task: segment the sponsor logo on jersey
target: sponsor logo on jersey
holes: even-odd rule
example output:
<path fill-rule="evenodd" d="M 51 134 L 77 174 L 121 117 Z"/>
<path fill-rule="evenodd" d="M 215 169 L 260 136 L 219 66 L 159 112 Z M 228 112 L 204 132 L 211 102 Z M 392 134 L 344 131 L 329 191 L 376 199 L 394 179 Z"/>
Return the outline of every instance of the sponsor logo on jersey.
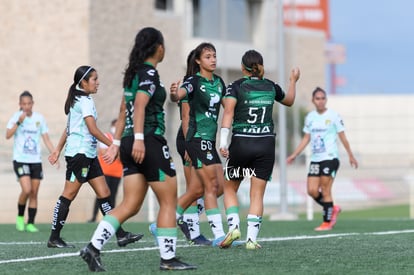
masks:
<path fill-rule="evenodd" d="M 147 71 L 147 74 L 151 76 L 154 76 L 156 71 L 157 70 L 151 69 Z"/>
<path fill-rule="evenodd" d="M 147 80 L 140 82 L 139 85 L 140 87 L 145 85 L 149 85 L 153 84 L 153 81 L 148 79 Z"/>

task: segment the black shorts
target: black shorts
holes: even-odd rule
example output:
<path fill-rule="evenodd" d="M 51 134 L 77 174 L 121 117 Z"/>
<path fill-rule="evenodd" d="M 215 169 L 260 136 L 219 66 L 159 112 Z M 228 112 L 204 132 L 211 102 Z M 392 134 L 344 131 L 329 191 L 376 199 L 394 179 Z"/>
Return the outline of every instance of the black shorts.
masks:
<path fill-rule="evenodd" d="M 17 177 L 19 178 L 23 176 L 30 176 L 31 179 L 39 179 L 39 180 L 43 179 L 43 175 L 42 164 L 40 163 L 23 163 L 15 161 L 13 161 L 13 165 L 14 171 Z"/>
<path fill-rule="evenodd" d="M 173 178 L 176 174 L 175 167 L 166 141 L 163 136 L 153 134 L 145 135 L 144 143 L 145 145 L 145 157 L 143 162 L 139 164 L 134 160 L 131 154 L 134 141 L 134 137 L 132 136 L 123 137 L 122 140 L 120 150 L 120 156 L 123 166 L 124 172 L 124 176 L 135 174 L 143 174 L 148 182 L 161 181 L 165 181 L 165 174 Z"/>
<path fill-rule="evenodd" d="M 66 156 L 65 159 L 67 164 L 66 173 L 66 180 L 72 182 L 76 179 L 80 183 L 84 183 L 92 179 L 103 175 L 103 173 L 97 157 L 93 158 L 89 158 L 84 154 L 77 154 L 72 157 Z"/>
<path fill-rule="evenodd" d="M 251 177 L 253 176 L 267 181 L 271 179 L 272 174 L 275 161 L 275 136 L 248 137 L 242 136 L 232 136 L 231 143 L 229 149 L 229 157 L 226 162 L 225 169 L 225 178 L 233 180 L 241 180 L 245 177 Z"/>
<path fill-rule="evenodd" d="M 185 149 L 186 144 L 185 139 L 183 132 L 182 127 L 180 127 L 177 133 L 176 142 L 176 147 L 177 151 L 181 158 L 183 165 L 187 166 L 190 164 L 184 159 L 186 148 Z"/>
<path fill-rule="evenodd" d="M 191 158 L 192 164 L 196 169 L 200 168 L 204 165 L 208 165 L 221 163 L 219 156 L 216 149 L 215 141 L 205 140 L 200 139 L 202 138 L 192 138 L 191 140 L 186 142 L 186 146 L 187 152 Z"/>
<path fill-rule="evenodd" d="M 335 158 L 336 159 L 322 161 L 320 162 L 311 162 L 309 166 L 308 175 L 308 177 L 313 177 L 328 176 L 335 177 L 340 165 L 340 164 L 339 160 Z"/>

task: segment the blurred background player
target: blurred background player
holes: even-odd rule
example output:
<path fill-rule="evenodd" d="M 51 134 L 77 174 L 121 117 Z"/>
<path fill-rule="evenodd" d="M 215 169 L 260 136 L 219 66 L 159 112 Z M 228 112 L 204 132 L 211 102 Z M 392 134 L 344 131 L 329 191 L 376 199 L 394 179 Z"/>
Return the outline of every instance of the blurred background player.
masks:
<path fill-rule="evenodd" d="M 34 225 L 38 204 L 38 194 L 40 183 L 43 178 L 43 173 L 41 155 L 41 137 L 49 152 L 53 152 L 54 148 L 48 134 L 48 128 L 45 120 L 43 116 L 37 112 L 33 111 L 34 100 L 32 94 L 28 91 L 23 91 L 19 97 L 19 104 L 20 110 L 14 113 L 7 124 L 6 135 L 6 139 L 14 138 L 13 155 L 13 165 L 14 171 L 19 181 L 21 188 L 21 192 L 18 199 L 18 214 L 16 220 L 16 228 L 18 231 L 39 232 L 38 228 Z M 25 226 L 24 213 L 28 201 L 28 217 L 27 224 Z"/>
<path fill-rule="evenodd" d="M 322 88 L 318 87 L 312 92 L 312 102 L 315 106 L 315 110 L 308 113 L 305 119 L 305 124 L 303 129 L 304 135 L 300 143 L 291 155 L 287 159 L 287 163 L 291 164 L 295 159 L 305 148 L 310 142 L 311 146 L 311 154 L 307 180 L 307 192 L 323 209 L 323 221 L 321 225 L 315 228 L 316 231 L 322 231 L 331 230 L 336 223 L 337 217 L 341 209 L 338 205 L 334 205 L 332 193 L 332 186 L 340 164 L 337 143 L 337 136 L 338 136 L 346 151 L 349 157 L 350 165 L 356 169 L 358 167 L 358 163 L 353 154 L 346 136 L 344 124 L 342 119 L 338 113 L 326 107 L 327 99 L 327 94 Z"/>

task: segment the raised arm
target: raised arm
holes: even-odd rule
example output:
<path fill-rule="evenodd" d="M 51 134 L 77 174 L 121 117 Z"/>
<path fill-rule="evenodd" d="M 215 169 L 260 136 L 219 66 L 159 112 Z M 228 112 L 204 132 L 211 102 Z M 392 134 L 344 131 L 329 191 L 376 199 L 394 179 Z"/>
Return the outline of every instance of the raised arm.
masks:
<path fill-rule="evenodd" d="M 280 102 L 284 105 L 288 106 L 292 106 L 295 100 L 296 94 L 296 83 L 298 80 L 300 76 L 300 72 L 299 68 L 295 68 L 293 69 L 292 70 L 289 78 L 289 82 L 288 91 L 284 99 Z"/>

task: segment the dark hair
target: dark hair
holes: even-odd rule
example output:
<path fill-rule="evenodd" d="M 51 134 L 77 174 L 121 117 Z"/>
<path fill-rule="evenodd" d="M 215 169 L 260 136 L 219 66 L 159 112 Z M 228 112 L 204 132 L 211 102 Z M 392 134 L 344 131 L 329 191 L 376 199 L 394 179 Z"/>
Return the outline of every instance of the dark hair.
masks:
<path fill-rule="evenodd" d="M 189 67 L 192 71 L 192 75 L 193 75 L 200 71 L 200 67 L 196 60 L 199 60 L 204 49 L 205 50 L 211 50 L 215 52 L 216 52 L 216 49 L 213 44 L 206 42 L 204 42 L 200 44 L 192 51 L 193 53 L 192 55 L 188 57 L 187 64 L 187 74 L 189 71 Z"/>
<path fill-rule="evenodd" d="M 326 97 L 326 91 L 319 87 L 316 87 L 312 93 L 312 98 L 314 98 L 316 93 L 318 92 L 322 92 Z"/>
<path fill-rule="evenodd" d="M 254 50 L 249 50 L 247 51 L 246 51 L 242 58 L 242 64 L 245 69 L 249 72 L 250 72 L 253 77 L 257 77 L 262 78 L 264 74 L 263 59 L 262 55 L 258 52 Z"/>
<path fill-rule="evenodd" d="M 195 50 L 194 48 L 189 54 L 187 58 L 187 66 L 186 73 L 184 77 L 184 80 L 189 77 L 195 74 L 199 71 L 199 67 L 197 66 L 198 64 L 194 62 L 194 58 Z"/>
<path fill-rule="evenodd" d="M 151 27 L 147 27 L 140 30 L 137 34 L 135 38 L 135 42 L 133 47 L 129 56 L 129 63 L 125 71 L 123 82 L 123 87 L 125 88 L 130 86 L 135 76 L 138 71 L 139 66 L 144 63 L 147 58 L 153 56 L 156 52 L 158 45 L 164 45 L 164 41 L 162 33 L 158 30 Z"/>
<path fill-rule="evenodd" d="M 88 81 L 90 77 L 92 72 L 96 71 L 93 67 L 85 65 L 84 66 L 80 66 L 75 72 L 74 77 L 74 81 L 72 85 L 70 86 L 65 104 L 64 109 L 66 115 L 69 113 L 70 109 L 74 105 L 76 98 L 76 96 L 86 96 L 86 92 L 85 94 L 84 91 L 80 90 L 81 89 L 80 85 L 82 80 L 84 80 Z"/>
<path fill-rule="evenodd" d="M 29 91 L 26 90 L 22 92 L 19 97 L 19 100 L 22 100 L 23 97 L 30 97 L 31 100 L 33 100 L 33 96 L 32 95 Z"/>

